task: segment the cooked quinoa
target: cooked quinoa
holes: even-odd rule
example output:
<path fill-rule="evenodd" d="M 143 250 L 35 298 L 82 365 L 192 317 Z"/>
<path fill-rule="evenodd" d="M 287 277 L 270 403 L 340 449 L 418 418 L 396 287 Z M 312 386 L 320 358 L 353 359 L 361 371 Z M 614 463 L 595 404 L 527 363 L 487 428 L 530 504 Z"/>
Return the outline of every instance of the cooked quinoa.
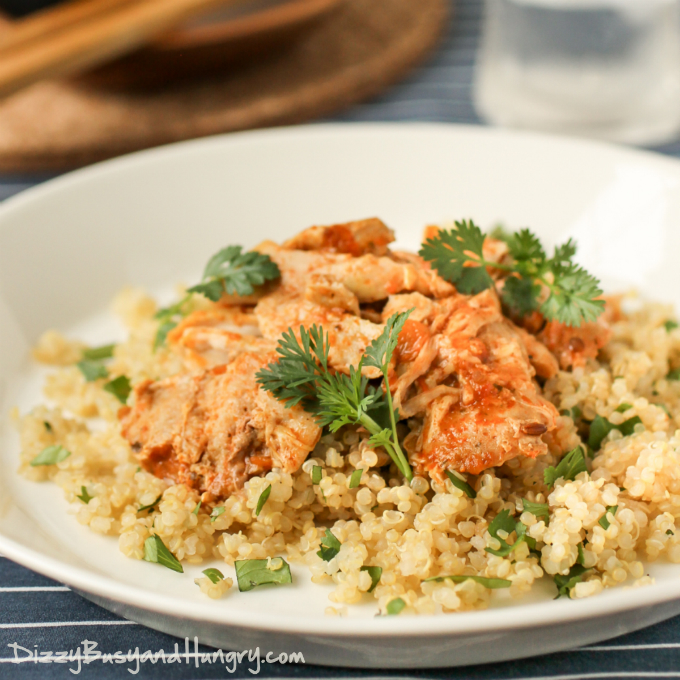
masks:
<path fill-rule="evenodd" d="M 116 396 L 104 390 L 103 378 L 88 383 L 75 365 L 85 346 L 52 330 L 42 335 L 33 353 L 36 360 L 54 366 L 43 391 L 50 405 L 39 405 L 26 415 L 14 414 L 21 436 L 21 474 L 37 482 L 51 481 L 61 487 L 79 522 L 96 532 L 118 537 L 119 549 L 129 558 L 142 560 L 145 541 L 155 532 L 178 560 L 195 565 L 218 560 L 233 566 L 235 561 L 279 556 L 308 567 L 313 583 L 334 583 L 327 614 L 346 615 L 348 606 L 373 597 L 381 614 L 396 597 L 404 600 L 404 614 L 430 614 L 486 608 L 491 591 L 478 581 L 424 580 L 441 575 L 470 575 L 508 580 L 510 596 L 520 599 L 538 580 L 566 574 L 579 561 L 588 570 L 569 592 L 572 599 L 592 596 L 611 586 L 650 584 L 644 565 L 659 559 L 680 563 L 680 539 L 675 523 L 680 514 L 680 380 L 668 379 L 669 371 L 680 366 L 680 329 L 672 323 L 673 309 L 659 304 L 637 305 L 636 310 L 619 313 L 611 323 L 611 340 L 582 366 L 561 370 L 543 384 L 543 394 L 560 412 L 555 430 L 544 437 L 548 452 L 535 458 L 518 456 L 467 479 L 477 489 L 474 500 L 444 477 L 419 471 L 408 484 L 383 449 L 373 450 L 363 429 L 348 426 L 333 434 L 324 433 L 305 462 L 292 474 L 277 468 L 246 481 L 243 489 L 218 502 L 201 503 L 200 491 L 159 478 L 142 469 L 129 443 L 121 434 Z M 156 302 L 140 290 L 127 289 L 118 295 L 112 307 L 128 330 L 128 339 L 115 346 L 108 373 L 127 376 L 132 384 L 174 376 L 182 367 L 178 356 L 164 347 L 154 351 Z M 571 482 L 560 478 L 551 489 L 544 483 L 544 469 L 557 465 L 564 453 L 583 443 L 583 423 L 593 421 L 599 415 L 616 426 L 637 416 L 641 421 L 628 436 L 613 428 L 584 471 Z M 525 541 L 504 558 L 486 551 L 502 545 L 488 530 L 493 519 L 505 509 L 527 527 L 527 535 L 537 542 L 533 552 Z M 72 454 L 55 465 L 32 467 L 30 463 L 45 447 L 60 444 Z M 216 584 L 202 577 L 195 582 L 208 597 L 234 596 L 230 577 Z M 316 554 L 328 527 L 341 544 L 338 554 L 327 562 Z M 523 509 L 523 500 L 549 504 L 549 521 Z M 383 568 L 375 589 L 365 565 Z M 257 500 L 269 484 L 272 492 L 257 516 Z M 418 431 L 418 418 L 400 424 L 400 429 Z M 353 471 L 363 470 L 358 487 L 349 488 Z M 208 308 L 206 301 L 195 295 L 191 309 Z M 312 470 L 321 467 L 321 481 L 313 483 Z M 221 515 L 211 517 L 215 506 L 225 508 Z"/>

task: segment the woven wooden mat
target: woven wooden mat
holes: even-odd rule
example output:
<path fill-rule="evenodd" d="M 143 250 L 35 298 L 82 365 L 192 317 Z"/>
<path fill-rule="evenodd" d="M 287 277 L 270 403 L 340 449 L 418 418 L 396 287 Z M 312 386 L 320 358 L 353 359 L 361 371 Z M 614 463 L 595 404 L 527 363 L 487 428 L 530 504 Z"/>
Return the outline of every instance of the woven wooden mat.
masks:
<path fill-rule="evenodd" d="M 328 114 L 373 95 L 400 78 L 432 49 L 446 23 L 447 0 L 347 0 L 343 7 L 289 49 L 270 59 L 212 79 L 187 83 L 157 92 L 127 93 L 98 90 L 70 82 L 43 82 L 0 103 L 0 172 L 35 172 L 67 169 L 139 149 L 215 133 L 300 122 Z"/>

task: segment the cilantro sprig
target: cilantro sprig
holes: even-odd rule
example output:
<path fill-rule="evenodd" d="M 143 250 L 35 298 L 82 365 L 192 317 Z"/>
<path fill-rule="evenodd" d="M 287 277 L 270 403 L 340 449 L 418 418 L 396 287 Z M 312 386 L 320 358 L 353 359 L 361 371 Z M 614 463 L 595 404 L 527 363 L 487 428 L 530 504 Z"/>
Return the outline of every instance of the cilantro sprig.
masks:
<path fill-rule="evenodd" d="M 440 231 L 422 245 L 419 254 L 434 267 L 443 278 L 454 284 L 459 291 L 466 294 L 477 294 L 495 285 L 487 266 L 509 273 L 503 283 L 502 298 L 507 307 L 520 316 L 539 310 L 546 318 L 572 326 L 594 321 L 604 310 L 604 301 L 599 299 L 602 293 L 598 280 L 572 261 L 577 247 L 571 239 L 564 244 L 555 248 L 553 257 L 549 258 L 538 238 L 527 228 L 506 237 L 511 263 L 492 262 L 485 259 L 483 251 L 485 235 L 474 222 L 464 220 L 456 223 L 453 229 Z"/>
<path fill-rule="evenodd" d="M 347 425 L 362 425 L 370 434 L 369 443 L 376 447 L 382 446 L 408 481 L 413 477 L 409 463 L 400 446 L 396 426 L 398 415 L 393 405 L 388 374 L 388 368 L 403 326 L 411 310 L 395 314 L 388 319 L 382 333 L 369 344 L 357 367 L 350 367 L 349 375 L 332 371 L 328 365 L 329 341 L 321 326 L 314 325 L 308 330 L 301 326 L 299 341 L 291 328 L 284 332 L 277 346 L 278 360 L 256 374 L 257 383 L 289 407 L 300 404 L 309 412 L 315 415 L 319 426 L 327 426 L 332 433 Z M 372 387 L 361 373 L 363 366 L 378 368 L 383 374 L 384 389 Z"/>

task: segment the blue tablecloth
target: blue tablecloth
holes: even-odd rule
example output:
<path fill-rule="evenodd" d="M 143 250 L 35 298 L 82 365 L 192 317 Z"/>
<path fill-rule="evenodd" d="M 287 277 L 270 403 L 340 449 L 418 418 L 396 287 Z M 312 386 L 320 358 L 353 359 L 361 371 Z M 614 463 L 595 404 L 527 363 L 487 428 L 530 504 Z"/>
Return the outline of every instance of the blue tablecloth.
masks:
<path fill-rule="evenodd" d="M 252 677 L 257 663 L 245 660 L 236 667 L 213 659 L 212 651 L 200 646 L 199 662 L 197 669 L 195 655 L 181 656 L 181 663 L 145 662 L 137 666 L 137 661 L 147 650 L 155 654 L 162 649 L 168 657 L 178 643 L 181 654 L 185 651 L 184 642 L 119 618 L 81 598 L 67 588 L 0 557 L 0 679 L 37 679 L 68 678 L 80 669 L 80 677 L 105 678 L 164 678 L 170 680 L 209 678 Z M 680 678 L 680 622 L 679 618 L 597 646 L 526 660 L 455 669 L 396 672 L 355 671 L 302 665 L 262 664 L 259 670 L 260 677 L 335 678 L 391 677 L 432 678 L 566 680 L 586 678 Z M 482 12 L 480 0 L 458 0 L 448 32 L 433 58 L 414 72 L 407 80 L 378 99 L 355 107 L 335 119 L 342 121 L 420 121 L 482 123 L 475 113 L 471 96 L 471 85 Z M 108 653 L 120 651 L 131 659 L 120 664 L 96 662 L 80 665 L 77 656 L 84 651 L 83 639 L 97 642 L 97 650 Z M 58 664 L 13 663 L 14 658 L 29 656 L 21 649 L 35 651 L 68 652 L 73 660 Z M 0 200 L 36 183 L 36 178 L 6 178 L 0 178 Z M 680 156 L 680 142 L 656 149 L 664 153 Z"/>

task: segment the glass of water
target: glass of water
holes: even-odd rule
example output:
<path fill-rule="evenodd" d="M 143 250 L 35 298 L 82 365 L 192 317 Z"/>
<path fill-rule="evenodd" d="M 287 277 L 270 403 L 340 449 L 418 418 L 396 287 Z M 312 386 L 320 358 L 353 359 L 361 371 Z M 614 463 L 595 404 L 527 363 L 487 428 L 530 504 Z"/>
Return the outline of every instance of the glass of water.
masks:
<path fill-rule="evenodd" d="M 476 73 L 475 98 L 478 111 L 493 124 L 595 137 L 633 144 L 654 144 L 669 141 L 680 135 L 680 0 L 486 0 L 486 16 Z"/>

